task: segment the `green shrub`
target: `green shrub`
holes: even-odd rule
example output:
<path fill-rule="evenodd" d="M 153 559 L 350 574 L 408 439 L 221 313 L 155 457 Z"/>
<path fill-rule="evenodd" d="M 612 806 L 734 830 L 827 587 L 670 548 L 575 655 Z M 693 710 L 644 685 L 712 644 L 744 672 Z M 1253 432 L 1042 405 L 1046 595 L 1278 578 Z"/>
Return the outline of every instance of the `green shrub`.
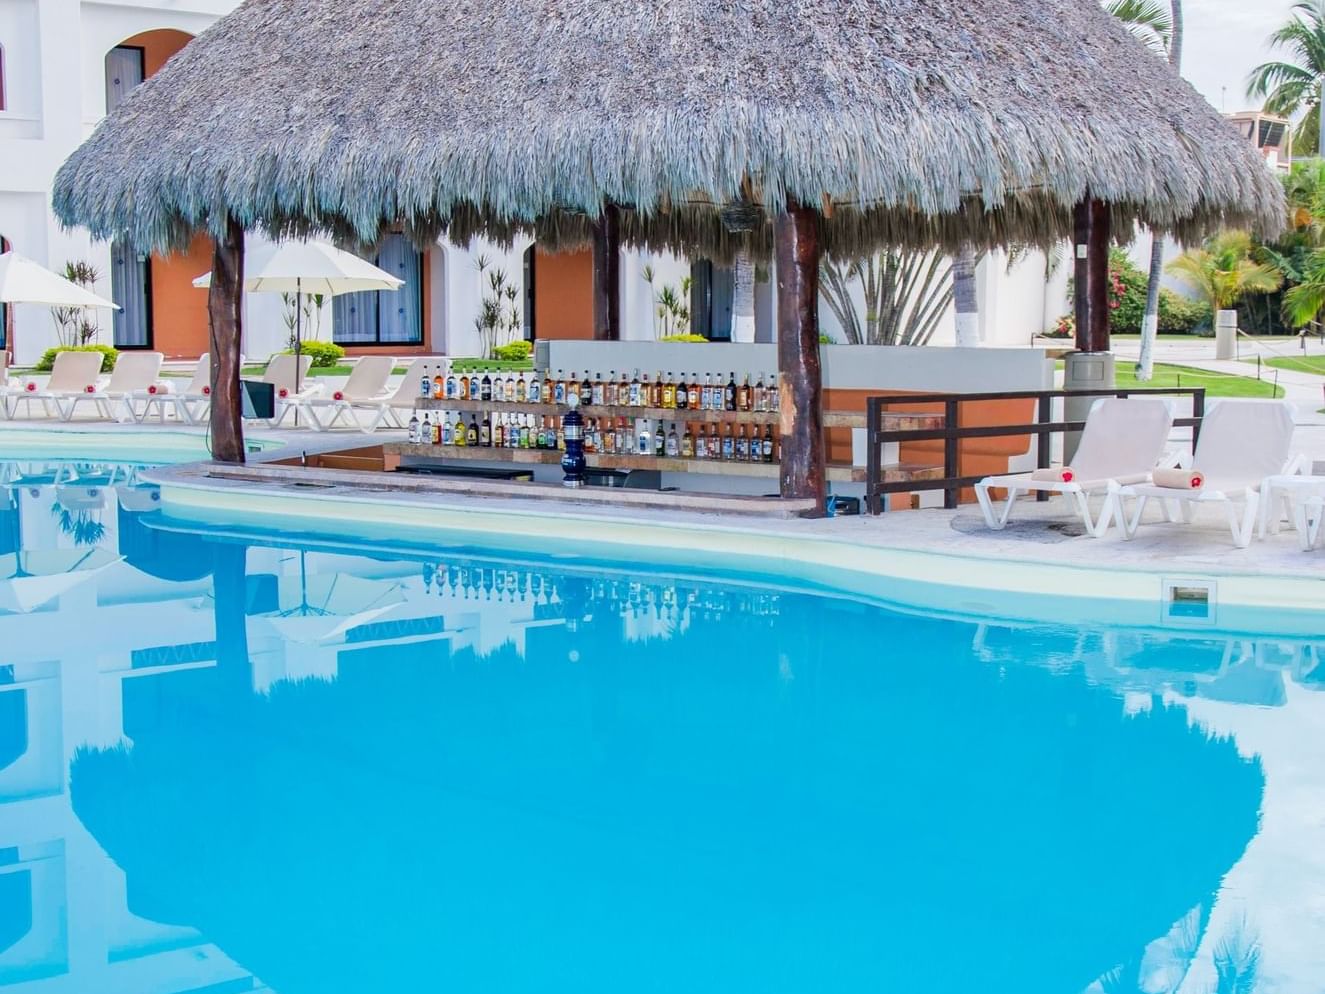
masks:
<path fill-rule="evenodd" d="M 53 368 L 57 353 L 70 351 L 79 352 L 99 352 L 103 355 L 101 372 L 109 372 L 114 369 L 119 353 L 115 348 L 105 345 L 81 345 L 79 346 L 60 346 L 51 348 L 45 351 L 34 368 L 39 372 L 50 372 Z"/>
<path fill-rule="evenodd" d="M 710 340 L 701 335 L 685 333 L 662 336 L 658 340 L 662 342 L 704 343 Z"/>
<path fill-rule="evenodd" d="M 819 345 L 833 345 L 838 344 L 832 336 L 825 333 L 820 333 L 819 338 Z"/>
<path fill-rule="evenodd" d="M 505 345 L 494 347 L 493 352 L 493 358 L 505 361 L 521 361 L 528 360 L 533 354 L 533 343 L 525 340 L 516 340 Z"/>
<path fill-rule="evenodd" d="M 311 366 L 315 368 L 330 367 L 338 365 L 345 356 L 345 349 L 335 343 L 319 340 L 309 340 L 301 343 L 301 352 L 312 357 Z M 293 354 L 294 349 L 287 349 L 284 354 Z"/>
<path fill-rule="evenodd" d="M 1161 333 L 1176 334 L 1193 334 L 1206 327 L 1212 327 L 1213 323 L 1211 307 L 1208 302 L 1189 299 L 1166 289 L 1161 289 L 1159 298 L 1158 321 L 1158 328 Z"/>

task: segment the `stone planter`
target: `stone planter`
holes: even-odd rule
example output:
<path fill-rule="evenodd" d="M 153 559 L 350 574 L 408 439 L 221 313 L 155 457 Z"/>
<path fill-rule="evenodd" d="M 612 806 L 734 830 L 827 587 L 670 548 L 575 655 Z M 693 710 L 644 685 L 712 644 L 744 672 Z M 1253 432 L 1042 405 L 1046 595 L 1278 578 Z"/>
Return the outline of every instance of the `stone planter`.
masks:
<path fill-rule="evenodd" d="M 1217 310 L 1215 317 L 1215 335 L 1216 359 L 1235 359 L 1237 327 L 1237 310 Z"/>

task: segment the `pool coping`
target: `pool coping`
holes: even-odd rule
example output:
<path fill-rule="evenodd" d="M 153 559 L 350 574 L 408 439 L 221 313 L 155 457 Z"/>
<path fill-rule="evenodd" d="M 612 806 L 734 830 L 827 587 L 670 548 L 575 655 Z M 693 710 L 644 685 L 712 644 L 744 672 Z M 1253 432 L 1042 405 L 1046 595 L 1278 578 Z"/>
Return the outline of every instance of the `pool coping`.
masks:
<path fill-rule="evenodd" d="M 773 574 L 817 587 L 909 607 L 943 609 L 971 615 L 1060 623 L 1081 620 L 1191 630 L 1264 632 L 1266 622 L 1252 615 L 1273 615 L 1273 631 L 1294 637 L 1321 634 L 1320 611 L 1325 607 L 1325 571 L 1315 553 L 1268 563 L 1238 556 L 1213 530 L 1190 536 L 1184 553 L 1086 538 L 1069 538 L 1053 546 L 1017 547 L 993 533 L 968 537 L 949 530 L 952 512 L 912 511 L 875 518 L 770 519 L 685 511 L 642 512 L 541 500 L 395 491 L 294 483 L 211 478 L 211 463 L 190 463 L 148 471 L 145 477 L 161 487 L 163 509 L 171 516 L 211 522 L 251 521 L 267 528 L 298 527 L 343 537 L 374 538 L 385 530 L 406 542 L 476 545 L 513 552 L 534 547 L 565 559 L 603 557 L 661 566 Z M 1206 615 L 1183 615 L 1174 594 L 1179 590 L 1208 596 Z"/>

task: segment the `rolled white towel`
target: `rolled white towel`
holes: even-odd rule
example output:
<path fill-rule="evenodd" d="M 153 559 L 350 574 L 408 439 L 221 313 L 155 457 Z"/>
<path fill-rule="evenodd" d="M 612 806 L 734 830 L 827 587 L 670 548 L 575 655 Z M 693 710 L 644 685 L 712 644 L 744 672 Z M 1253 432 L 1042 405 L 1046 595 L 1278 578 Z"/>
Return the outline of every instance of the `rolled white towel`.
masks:
<path fill-rule="evenodd" d="M 1069 466 L 1042 468 L 1034 470 L 1030 475 L 1033 482 L 1072 483 L 1076 478 L 1076 472 Z"/>
<path fill-rule="evenodd" d="M 1198 491 L 1202 489 L 1205 482 L 1204 475 L 1198 470 L 1167 468 L 1156 468 L 1152 473 L 1152 480 L 1155 485 L 1160 487 L 1190 491 Z"/>
<path fill-rule="evenodd" d="M 147 393 L 152 396 L 160 396 L 173 394 L 175 392 L 173 384 L 168 381 L 161 380 L 153 383 L 147 389 Z"/>

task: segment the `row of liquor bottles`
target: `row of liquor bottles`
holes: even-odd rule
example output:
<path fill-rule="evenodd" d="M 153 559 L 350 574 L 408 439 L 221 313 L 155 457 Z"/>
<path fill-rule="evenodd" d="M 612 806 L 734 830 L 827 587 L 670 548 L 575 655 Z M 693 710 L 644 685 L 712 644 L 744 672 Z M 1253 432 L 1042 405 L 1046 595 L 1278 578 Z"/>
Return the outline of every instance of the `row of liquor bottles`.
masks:
<path fill-rule="evenodd" d="M 779 403 L 777 375 L 760 374 L 753 383 L 748 373 L 739 384 L 734 371 L 724 384 L 720 374 L 705 374 L 702 381 L 697 373 L 676 377 L 658 372 L 653 379 L 637 370 L 629 379 L 612 371 L 607 375 L 572 372 L 569 378 L 560 369 L 554 378 L 550 370 L 541 379 L 538 374 L 478 370 L 472 373 L 448 372 L 444 378 L 440 369 L 430 376 L 426 370 L 420 382 L 420 398 L 437 400 L 460 399 L 483 402 L 569 404 L 664 409 L 757 412 L 777 412 Z"/>
<path fill-rule="evenodd" d="M 584 428 L 585 453 L 596 454 L 774 463 L 777 446 L 771 425 L 758 426 L 741 424 L 691 423 L 665 425 L 663 421 L 653 423 L 650 419 L 587 417 Z M 564 428 L 559 417 L 501 413 L 494 416 L 471 414 L 467 424 L 463 415 L 438 412 L 435 418 L 425 411 L 422 420 L 415 414 L 408 425 L 409 443 L 488 448 L 565 450 Z"/>

